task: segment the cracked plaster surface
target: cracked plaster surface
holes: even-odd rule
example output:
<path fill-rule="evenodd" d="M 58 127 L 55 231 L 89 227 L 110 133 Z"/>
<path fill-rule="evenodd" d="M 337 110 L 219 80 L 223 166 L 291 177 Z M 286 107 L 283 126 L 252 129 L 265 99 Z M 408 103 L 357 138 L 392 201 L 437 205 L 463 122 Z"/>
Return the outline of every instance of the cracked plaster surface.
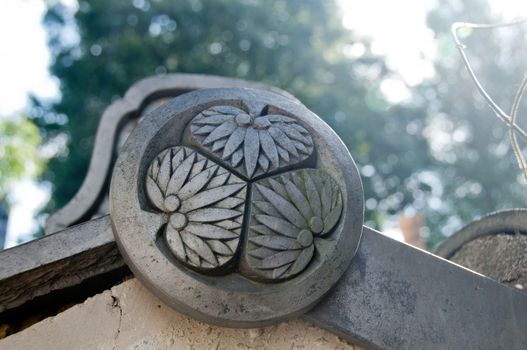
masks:
<path fill-rule="evenodd" d="M 48 318 L 23 331 L 10 336 L 0 341 L 0 350 L 23 349 L 53 350 L 70 349 L 146 349 L 150 350 L 167 349 L 324 349 L 359 349 L 358 347 L 342 340 L 335 335 L 312 325 L 302 320 L 292 320 L 273 326 L 257 329 L 232 329 L 210 326 L 182 315 L 169 308 L 151 294 L 137 281 L 137 280 L 132 279 L 114 287 L 79 304 L 53 317 Z"/>

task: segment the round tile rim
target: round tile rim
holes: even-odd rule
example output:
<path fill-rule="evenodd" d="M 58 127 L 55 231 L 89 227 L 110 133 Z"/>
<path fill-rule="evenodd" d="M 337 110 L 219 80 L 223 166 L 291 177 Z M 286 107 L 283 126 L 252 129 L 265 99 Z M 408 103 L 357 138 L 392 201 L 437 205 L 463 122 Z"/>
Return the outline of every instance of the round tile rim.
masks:
<path fill-rule="evenodd" d="M 146 116 L 129 137 L 119 156 L 113 173 L 110 194 L 110 210 L 116 241 L 123 256 L 136 277 L 165 302 L 179 311 L 205 322 L 232 327 L 253 327 L 266 325 L 304 313 L 325 295 L 347 269 L 358 247 L 361 235 L 364 211 L 362 183 L 355 164 L 346 147 L 330 127 L 301 104 L 271 92 L 242 88 L 196 90 L 180 96 Z M 173 123 L 172 129 L 179 124 L 181 131 L 178 141 L 166 146 L 182 146 L 183 132 L 192 116 L 207 106 L 217 102 L 232 103 L 236 100 L 253 100 L 278 107 L 295 115 L 300 122 L 311 131 L 316 147 L 318 169 L 331 164 L 339 175 L 334 179 L 339 183 L 345 202 L 342 217 L 335 231 L 341 239 L 335 246 L 333 259 L 306 275 L 302 274 L 284 282 L 268 284 L 254 282 L 244 285 L 248 281 L 235 273 L 216 277 L 204 276 L 174 263 L 163 255 L 147 232 L 141 229 L 150 223 L 162 220 L 160 215 L 149 215 L 141 212 L 145 200 L 139 184 L 142 173 L 156 154 L 156 150 L 151 146 L 155 138 L 168 123 Z M 344 227 L 351 232 L 345 234 Z"/>
<path fill-rule="evenodd" d="M 527 234 L 527 208 L 513 208 L 492 212 L 478 218 L 464 226 L 449 237 L 441 244 L 437 248 L 434 253 L 442 258 L 449 259 L 460 249 L 467 243 L 478 238 L 516 230 L 523 234 Z"/>

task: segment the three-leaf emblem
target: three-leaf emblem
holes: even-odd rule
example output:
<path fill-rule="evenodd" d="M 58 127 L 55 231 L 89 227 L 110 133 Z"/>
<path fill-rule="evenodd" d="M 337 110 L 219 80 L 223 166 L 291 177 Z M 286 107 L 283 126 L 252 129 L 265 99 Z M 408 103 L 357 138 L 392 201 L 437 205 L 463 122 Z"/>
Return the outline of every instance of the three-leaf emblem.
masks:
<path fill-rule="evenodd" d="M 148 199 L 154 209 L 167 214 L 167 221 L 159 233 L 163 243 L 175 258 L 187 266 L 203 272 L 231 271 L 239 258 L 238 270 L 248 278 L 266 281 L 278 281 L 294 277 L 306 269 L 324 244 L 340 220 L 343 208 L 343 198 L 338 184 L 328 173 L 318 169 L 302 169 L 285 172 L 248 183 L 194 149 L 184 146 L 175 146 L 162 151 L 151 162 L 146 175 L 145 188 Z M 190 132 L 198 142 L 197 149 L 227 164 L 250 180 L 256 176 L 302 161 L 311 155 L 314 149 L 313 141 L 308 131 L 292 117 L 275 114 L 251 116 L 234 106 L 213 106 L 192 118 Z"/>

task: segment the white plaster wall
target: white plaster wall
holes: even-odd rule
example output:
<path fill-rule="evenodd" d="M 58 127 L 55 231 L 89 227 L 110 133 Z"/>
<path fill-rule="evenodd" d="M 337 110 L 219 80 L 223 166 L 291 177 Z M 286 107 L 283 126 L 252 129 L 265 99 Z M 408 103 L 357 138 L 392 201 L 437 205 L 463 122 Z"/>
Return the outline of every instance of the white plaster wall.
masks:
<path fill-rule="evenodd" d="M 258 329 L 245 330 L 214 327 L 188 318 L 170 309 L 151 294 L 136 280 L 132 279 L 114 287 L 79 304 L 53 317 L 48 318 L 23 331 L 10 336 L 0 341 L 0 350 L 13 350 L 36 349 L 40 350 L 103 349 L 229 349 L 360 349 L 330 333 L 301 320 L 293 320 L 274 326 Z"/>

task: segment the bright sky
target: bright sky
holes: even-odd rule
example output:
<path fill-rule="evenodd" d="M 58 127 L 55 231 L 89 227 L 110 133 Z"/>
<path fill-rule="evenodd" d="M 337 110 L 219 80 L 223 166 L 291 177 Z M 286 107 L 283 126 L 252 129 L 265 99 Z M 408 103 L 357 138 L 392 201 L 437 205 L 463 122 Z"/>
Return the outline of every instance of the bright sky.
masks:
<path fill-rule="evenodd" d="M 43 1 L 39 0 L 2 0 L 0 15 L 0 118 L 5 118 L 13 115 L 23 110 L 27 104 L 29 92 L 45 98 L 57 97 L 58 92 L 58 84 L 48 75 L 49 55 L 46 43 L 46 37 L 41 24 L 42 15 L 45 8 Z M 9 215 L 6 242 L 6 248 L 15 245 L 18 239 L 25 240 L 35 229 L 36 224 L 33 219 L 34 215 L 47 200 L 50 191 L 39 187 L 32 181 L 25 179 L 14 186 L 11 195 L 11 199 L 14 203 Z"/>
<path fill-rule="evenodd" d="M 386 56 L 388 65 L 400 74 L 401 80 L 388 80 L 381 88 L 394 103 L 403 100 L 408 96 L 408 89 L 434 74 L 431 62 L 435 54 L 435 49 L 432 34 L 426 27 L 425 20 L 428 9 L 435 4 L 435 0 L 402 0 L 398 1 L 380 0 L 339 0 L 344 12 L 344 24 L 358 34 L 368 36 L 373 40 L 373 50 L 377 53 Z M 45 7 L 42 0 L 2 0 L 0 14 L 0 118 L 4 118 L 24 110 L 27 105 L 27 96 L 30 92 L 44 98 L 56 98 L 58 93 L 58 83 L 48 75 L 49 55 L 46 45 L 46 38 L 41 22 Z M 23 180 L 13 190 L 13 199 L 15 204 L 11 211 L 8 229 L 7 246 L 15 245 L 18 239 L 26 240 L 34 229 L 33 215 L 49 196 L 48 189 L 38 187 L 31 181 Z M 519 17 L 527 18 L 527 2 L 519 0 L 491 0 L 494 9 L 508 20 Z M 394 237 L 399 237 L 401 233 L 393 232 Z M 75 0 L 68 0 L 69 4 Z"/>
<path fill-rule="evenodd" d="M 41 19 L 45 7 L 43 2 L 39 0 L 22 1 L 18 0 L 2 0 L 0 15 L 0 76 L 2 80 L 0 87 L 0 115 L 4 116 L 20 110 L 25 106 L 28 92 L 32 92 L 42 97 L 55 97 L 58 92 L 56 82 L 50 78 L 47 69 L 49 58 L 45 34 L 42 28 Z"/>
<path fill-rule="evenodd" d="M 361 1 L 339 0 L 344 10 L 344 25 L 360 35 L 373 38 L 372 49 L 374 53 L 386 56 L 388 65 L 399 73 L 406 83 L 413 87 L 433 75 L 433 67 L 431 62 L 435 54 L 435 47 L 432 32 L 426 28 L 426 12 L 435 4 L 435 0 L 402 0 L 398 1 L 376 0 Z"/>

